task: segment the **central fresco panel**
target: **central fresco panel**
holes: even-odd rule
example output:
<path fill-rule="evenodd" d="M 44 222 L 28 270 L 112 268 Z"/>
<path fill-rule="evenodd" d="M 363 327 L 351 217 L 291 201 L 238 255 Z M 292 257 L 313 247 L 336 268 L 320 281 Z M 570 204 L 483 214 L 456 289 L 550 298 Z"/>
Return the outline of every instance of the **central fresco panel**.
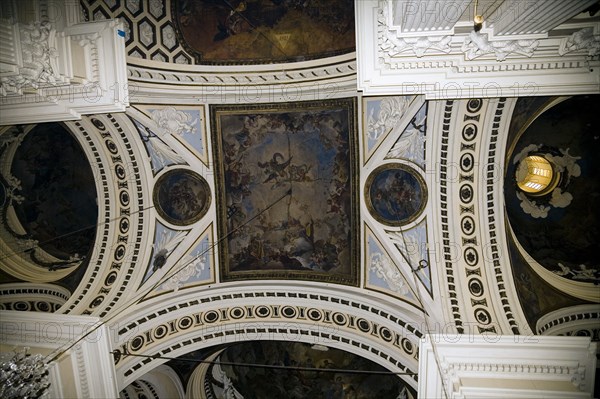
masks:
<path fill-rule="evenodd" d="M 223 280 L 258 278 L 286 278 L 312 280 L 357 285 L 357 272 L 358 248 L 352 237 L 357 237 L 357 179 L 355 99 L 337 99 L 324 101 L 246 106 L 239 105 L 215 106 L 211 108 L 211 116 L 219 201 L 219 235 L 223 240 L 220 250 L 221 274 Z"/>

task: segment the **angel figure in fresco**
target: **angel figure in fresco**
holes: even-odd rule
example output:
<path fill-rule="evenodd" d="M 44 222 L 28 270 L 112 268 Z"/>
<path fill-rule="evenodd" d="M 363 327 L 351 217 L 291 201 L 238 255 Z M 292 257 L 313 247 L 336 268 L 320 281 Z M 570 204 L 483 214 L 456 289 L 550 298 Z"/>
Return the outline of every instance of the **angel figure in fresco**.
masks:
<path fill-rule="evenodd" d="M 278 184 L 281 178 L 285 178 L 287 175 L 286 169 L 288 168 L 293 157 L 291 155 L 286 161 L 282 154 L 278 152 L 273 154 L 272 159 L 266 162 L 258 162 L 258 166 L 263 169 L 263 173 L 267 176 L 263 183 L 266 183 L 275 180 L 274 187 Z"/>

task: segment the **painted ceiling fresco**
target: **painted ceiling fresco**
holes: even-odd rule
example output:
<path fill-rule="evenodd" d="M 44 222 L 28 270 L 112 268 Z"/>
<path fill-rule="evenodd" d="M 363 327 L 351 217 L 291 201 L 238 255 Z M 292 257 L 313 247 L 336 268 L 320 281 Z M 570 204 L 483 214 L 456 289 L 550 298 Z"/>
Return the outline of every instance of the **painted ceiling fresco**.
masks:
<path fill-rule="evenodd" d="M 376 219 L 388 225 L 401 225 L 410 223 L 416 219 L 425 207 L 427 195 L 424 181 L 416 171 L 410 167 L 402 164 L 386 164 L 374 171 L 368 178 L 365 191 L 365 196 L 369 210 Z"/>
<path fill-rule="evenodd" d="M 379 399 L 416 398 L 416 392 L 405 384 L 398 376 L 387 374 L 376 374 L 387 370 L 371 361 L 350 353 L 321 345 L 312 345 L 298 342 L 270 341 L 253 341 L 231 345 L 224 350 L 216 360 L 224 362 L 260 364 L 291 367 L 290 370 L 217 364 L 220 369 L 215 375 L 221 374 L 221 378 L 227 383 L 222 385 L 238 392 L 246 399 L 277 398 L 322 398 L 335 399 L 350 398 Z M 339 372 L 322 372 L 295 369 L 294 368 L 307 368 L 357 370 L 365 372 L 357 374 Z"/>
<path fill-rule="evenodd" d="M 178 225 L 186 225 L 191 224 L 205 215 L 210 205 L 211 198 L 210 193 L 210 189 L 206 181 L 198 174 L 185 169 L 175 169 L 163 174 L 158 181 L 154 190 L 154 201 L 156 209 L 163 218 L 169 222 Z"/>
<path fill-rule="evenodd" d="M 600 239 L 598 227 L 600 212 L 597 205 L 600 201 L 600 135 L 600 124 L 596 114 L 600 106 L 600 96 L 576 96 L 560 102 L 536 118 L 519 137 L 517 132 L 512 136 L 513 148 L 507 159 L 505 185 L 506 210 L 512 228 L 520 244 L 536 261 L 559 276 L 568 279 L 585 282 L 600 282 L 600 266 L 597 255 Z M 529 198 L 517 190 L 514 177 L 518 161 L 529 153 L 549 153 L 561 173 L 561 181 L 556 189 L 545 197 Z M 517 128 L 515 120 L 512 127 Z"/>
<path fill-rule="evenodd" d="M 172 11 L 181 43 L 188 52 L 195 55 L 197 63 L 210 63 L 214 64 L 288 62 L 329 56 L 354 51 L 355 44 L 354 33 L 354 9 L 353 0 L 178 0 L 173 2 Z"/>
<path fill-rule="evenodd" d="M 585 301 L 571 297 L 546 283 L 529 265 L 526 258 L 531 257 L 542 266 L 563 278 L 581 282 L 597 283 L 599 266 L 597 254 L 599 243 L 598 220 L 599 174 L 600 128 L 596 115 L 600 105 L 600 96 L 577 96 L 564 100 L 547 97 L 537 97 L 518 99 L 510 126 L 506 166 L 505 189 L 506 212 L 508 220 L 518 242 L 527 253 L 521 252 L 509 233 L 507 237 L 512 268 L 523 310 L 532 328 L 541 316 L 553 310 L 585 303 Z M 528 198 L 518 193 L 514 176 L 518 160 L 530 152 L 552 152 L 555 160 L 563 161 L 565 175 L 555 192 L 544 197 Z M 542 113 L 549 104 L 555 105 Z"/>
<path fill-rule="evenodd" d="M 17 215 L 29 238 L 36 240 L 41 248 L 57 258 L 67 261 L 73 257 L 85 258 L 93 247 L 98 216 L 95 182 L 89 162 L 81 147 L 66 129 L 59 123 L 39 124 L 27 134 L 18 148 L 13 159 L 11 174 L 22 183 L 19 194 L 23 200 L 12 203 Z M 60 267 L 58 264 L 50 267 Z"/>
<path fill-rule="evenodd" d="M 291 277 L 356 284 L 357 276 L 355 232 L 356 228 L 356 144 L 355 99 L 256 106 L 224 106 L 211 108 L 217 164 L 220 168 L 219 174 L 220 236 L 228 238 L 221 248 L 223 278 Z"/>

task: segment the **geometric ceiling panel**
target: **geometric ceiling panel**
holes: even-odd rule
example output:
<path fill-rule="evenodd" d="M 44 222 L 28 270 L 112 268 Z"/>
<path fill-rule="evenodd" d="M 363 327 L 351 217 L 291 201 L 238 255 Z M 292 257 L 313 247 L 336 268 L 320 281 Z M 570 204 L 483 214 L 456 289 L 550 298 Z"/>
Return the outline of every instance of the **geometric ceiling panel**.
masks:
<path fill-rule="evenodd" d="M 208 165 L 208 156 L 207 133 L 205 123 L 205 106 L 187 106 L 181 105 L 173 106 L 171 105 L 167 106 L 144 104 L 136 104 L 136 108 L 144 113 L 156 123 L 165 133 L 169 133 L 205 164 Z"/>
<path fill-rule="evenodd" d="M 365 261 L 368 268 L 365 272 L 365 287 L 376 290 L 381 291 L 399 298 L 421 308 L 419 301 L 412 288 L 413 284 L 409 283 L 400 269 L 393 261 L 366 223 L 364 224 L 366 246 Z"/>
<path fill-rule="evenodd" d="M 169 258 L 182 241 L 185 239 L 189 232 L 190 231 L 176 231 L 168 228 L 157 222 L 156 225 L 155 238 L 153 246 L 152 262 L 148 266 L 142 282 L 143 285 L 153 274 L 159 270 L 163 269 L 167 264 L 172 265 L 175 260 Z"/>
<path fill-rule="evenodd" d="M 186 54 L 184 48 L 180 46 L 176 33 L 171 23 L 171 0 L 149 0 L 148 2 L 140 0 L 123 0 L 119 2 L 111 1 L 112 2 L 89 0 L 82 0 L 81 5 L 85 21 L 94 21 L 117 18 L 121 19 L 125 25 L 126 52 L 128 56 L 142 59 L 176 63 L 174 62 L 189 64 L 193 63 L 193 57 Z"/>
<path fill-rule="evenodd" d="M 363 98 L 363 120 L 365 124 L 363 128 L 366 143 L 363 144 L 363 158 L 365 163 L 369 160 L 372 154 L 376 151 L 389 135 L 398 135 L 396 131 L 400 125 L 404 125 L 409 122 L 404 120 L 407 116 L 406 114 L 412 110 L 411 105 L 418 96 L 397 96 L 395 97 L 367 97 Z M 407 130 L 411 127 L 407 125 Z"/>

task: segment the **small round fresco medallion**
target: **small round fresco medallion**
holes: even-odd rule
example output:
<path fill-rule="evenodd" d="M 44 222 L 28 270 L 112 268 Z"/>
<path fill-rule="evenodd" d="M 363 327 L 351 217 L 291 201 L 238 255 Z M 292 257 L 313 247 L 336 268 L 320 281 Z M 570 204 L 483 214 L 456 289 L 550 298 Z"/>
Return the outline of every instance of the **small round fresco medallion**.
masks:
<path fill-rule="evenodd" d="M 159 177 L 154 189 L 153 198 L 156 209 L 161 217 L 166 221 L 172 224 L 179 225 L 188 225 L 197 221 L 205 215 L 210 205 L 211 200 L 210 189 L 206 180 L 196 173 L 192 171 L 184 169 L 175 169 L 167 172 Z"/>
<path fill-rule="evenodd" d="M 371 173 L 367 180 L 365 190 L 366 203 L 369 211 L 375 219 L 384 224 L 392 226 L 401 226 L 412 222 L 421 214 L 425 207 L 427 199 L 427 189 L 424 181 L 416 170 L 404 164 L 393 163 L 380 166 Z"/>

